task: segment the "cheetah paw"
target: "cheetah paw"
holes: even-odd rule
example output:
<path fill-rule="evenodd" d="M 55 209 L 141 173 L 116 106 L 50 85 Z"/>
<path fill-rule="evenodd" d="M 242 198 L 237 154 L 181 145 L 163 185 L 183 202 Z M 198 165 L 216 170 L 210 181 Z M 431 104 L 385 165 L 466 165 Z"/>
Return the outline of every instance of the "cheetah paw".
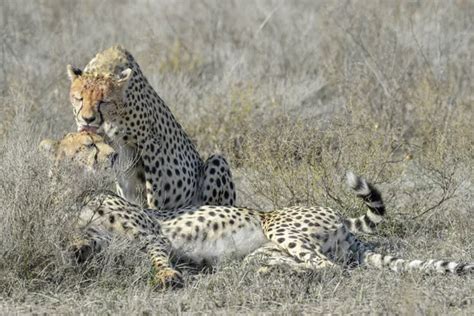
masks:
<path fill-rule="evenodd" d="M 265 276 L 271 273 L 274 269 L 274 267 L 267 265 L 262 265 L 262 266 L 258 268 L 256 272 L 257 272 L 258 275 Z"/>
<path fill-rule="evenodd" d="M 152 285 L 157 287 L 164 288 L 179 288 L 183 287 L 184 283 L 181 273 L 173 269 L 169 268 L 165 269 L 163 269 L 155 273 L 154 280 L 152 281 Z"/>
<path fill-rule="evenodd" d="M 73 256 L 73 258 L 74 262 L 78 264 L 82 264 L 92 257 L 93 249 L 91 245 L 85 242 L 79 242 L 70 246 L 68 250 Z"/>

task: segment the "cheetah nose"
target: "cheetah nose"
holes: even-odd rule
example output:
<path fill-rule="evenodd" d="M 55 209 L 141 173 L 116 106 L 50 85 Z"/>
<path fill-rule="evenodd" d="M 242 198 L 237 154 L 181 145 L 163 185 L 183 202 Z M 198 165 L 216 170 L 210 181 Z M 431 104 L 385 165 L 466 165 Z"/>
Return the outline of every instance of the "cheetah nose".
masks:
<path fill-rule="evenodd" d="M 83 115 L 82 119 L 88 124 L 89 124 L 95 120 L 95 117 L 94 116 L 88 117 L 84 117 Z"/>

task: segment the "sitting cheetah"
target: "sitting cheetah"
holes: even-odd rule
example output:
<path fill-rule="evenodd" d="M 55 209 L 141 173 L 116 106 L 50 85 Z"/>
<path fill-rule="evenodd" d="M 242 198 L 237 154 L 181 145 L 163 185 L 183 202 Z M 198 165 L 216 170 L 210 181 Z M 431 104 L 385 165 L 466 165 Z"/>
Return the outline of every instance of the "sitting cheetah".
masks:
<path fill-rule="evenodd" d="M 444 273 L 465 273 L 474 271 L 474 263 L 459 263 L 440 260 L 407 260 L 373 252 L 353 234 L 357 232 L 373 232 L 375 225 L 381 221 L 386 209 L 378 190 L 361 178 L 349 173 L 347 178 L 349 185 L 368 207 L 367 213 L 359 218 L 344 219 L 335 211 L 326 207 L 291 207 L 267 212 L 231 206 L 195 206 L 170 210 L 161 210 L 143 209 L 116 195 L 103 193 L 91 197 L 85 204 L 80 213 L 78 226 L 82 228 L 86 237 L 72 247 L 78 261 L 82 262 L 95 252 L 103 248 L 108 243 L 110 234 L 120 234 L 137 241 L 150 257 L 155 271 L 155 281 L 162 286 L 182 286 L 182 274 L 173 267 L 173 258 L 187 259 L 197 263 L 211 264 L 225 257 L 231 256 L 252 258 L 257 255 L 264 255 L 264 268 L 281 265 L 286 265 L 296 270 L 316 270 L 332 266 L 352 266 L 365 265 L 378 268 L 388 268 L 395 271 L 406 271 L 417 270 Z"/>
<path fill-rule="evenodd" d="M 121 160 L 130 162 L 127 170 L 117 177 L 117 190 L 120 196 L 139 204 L 145 199 L 147 208 L 160 209 L 169 209 L 192 205 L 234 205 L 236 198 L 236 194 L 229 166 L 225 158 L 219 155 L 212 155 L 204 163 L 193 144 L 162 99 L 158 96 L 141 71 L 139 66 L 130 53 L 120 46 L 115 46 L 97 54 L 88 64 L 83 71 L 68 64 L 67 71 L 71 81 L 70 98 L 78 130 L 94 132 L 103 131 L 109 137 Z M 138 196 L 137 192 L 145 192 Z"/>

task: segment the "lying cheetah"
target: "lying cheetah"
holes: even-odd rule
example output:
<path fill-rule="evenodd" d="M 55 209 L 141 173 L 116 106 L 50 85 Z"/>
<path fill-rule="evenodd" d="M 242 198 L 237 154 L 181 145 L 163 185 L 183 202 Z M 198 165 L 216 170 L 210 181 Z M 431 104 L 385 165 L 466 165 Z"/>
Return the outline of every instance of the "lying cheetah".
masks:
<path fill-rule="evenodd" d="M 385 209 L 379 192 L 363 179 L 348 173 L 348 184 L 366 203 L 369 212 L 356 219 L 344 219 L 335 211 L 326 207 L 290 207 L 268 212 L 231 206 L 200 206 L 158 211 L 150 209 L 143 209 L 116 195 L 103 193 L 97 195 L 87 202 L 80 213 L 79 225 L 84 231 L 86 236 L 79 244 L 72 246 L 78 261 L 83 262 L 91 255 L 106 246 L 111 234 L 120 234 L 138 242 L 149 255 L 155 271 L 155 281 L 162 286 L 176 286 L 182 284 L 182 277 L 180 272 L 173 268 L 173 258 L 185 259 L 200 264 L 212 264 L 226 257 L 244 257 L 251 258 L 260 254 L 264 257 L 263 268 L 285 265 L 298 271 L 310 269 L 315 270 L 333 266 L 352 266 L 365 265 L 378 268 L 388 268 L 395 271 L 406 271 L 417 270 L 444 273 L 465 273 L 474 271 L 474 263 L 459 263 L 440 260 L 407 260 L 388 255 L 383 255 L 372 251 L 353 234 L 358 231 L 372 232 L 376 224 L 382 220 Z"/>
<path fill-rule="evenodd" d="M 322 207 L 293 207 L 267 212 L 243 208 L 224 206 L 200 206 L 161 211 L 141 208 L 112 193 L 99 193 L 87 198 L 79 216 L 78 227 L 82 229 L 85 237 L 71 245 L 78 262 L 82 262 L 107 245 L 112 234 L 120 234 L 138 242 L 148 253 L 155 268 L 157 283 L 165 286 L 182 284 L 181 275 L 172 265 L 172 258 L 185 258 L 195 262 L 211 264 L 227 256 L 246 257 L 247 262 L 256 257 L 263 257 L 262 267 L 261 271 L 266 271 L 275 266 L 285 265 L 297 271 L 322 268 L 335 265 L 346 266 L 366 265 L 380 268 L 387 267 L 396 271 L 406 271 L 415 270 L 458 273 L 473 272 L 474 264 L 462 264 L 439 260 L 422 261 L 418 260 L 409 261 L 375 253 L 353 235 L 359 232 L 372 233 L 385 214 L 385 208 L 379 191 L 363 179 L 348 172 L 348 183 L 358 197 L 363 199 L 368 208 L 367 213 L 357 218 L 344 219 L 333 209 Z M 113 149 L 98 135 L 83 132 L 68 134 L 65 139 L 58 142 L 48 141 L 56 149 L 56 160 L 64 159 L 80 161 L 90 168 L 97 168 L 97 162 L 90 163 L 94 160 L 82 159 L 95 155 L 106 157 L 101 162 L 107 164 L 109 156 L 114 154 Z"/>
<path fill-rule="evenodd" d="M 88 64 L 83 71 L 68 65 L 67 70 L 71 81 L 70 96 L 78 131 L 103 132 L 109 137 L 121 160 L 130 162 L 128 167 L 118 178 L 117 192 L 128 200 L 156 209 L 177 208 L 189 205 L 211 204 L 216 205 L 233 205 L 236 199 L 236 194 L 229 166 L 225 158 L 219 155 L 212 155 L 204 163 L 193 144 L 162 99 L 158 95 L 143 74 L 139 66 L 130 53 L 120 46 L 115 46 L 97 54 Z"/>
<path fill-rule="evenodd" d="M 87 203 L 81 212 L 78 225 L 86 232 L 86 237 L 75 250 L 78 260 L 85 261 L 89 255 L 106 246 L 109 233 L 120 234 L 141 242 L 151 259 L 156 272 L 156 281 L 162 285 L 178 285 L 182 283 L 180 272 L 173 268 L 171 258 L 184 258 L 200 264 L 204 263 L 211 264 L 225 257 L 241 257 L 262 254 L 267 256 L 265 266 L 285 264 L 296 270 L 311 269 L 315 270 L 336 265 L 366 265 L 378 268 L 389 268 L 395 271 L 408 271 L 412 270 L 433 271 L 443 273 L 464 273 L 474 271 L 474 263 L 464 264 L 440 260 L 407 260 L 373 252 L 352 233 L 362 231 L 371 232 L 375 222 L 380 220 L 383 203 L 377 190 L 364 180 L 349 173 L 348 183 L 367 204 L 369 211 L 358 219 L 343 219 L 333 209 L 322 207 L 291 207 L 267 212 L 230 206 L 204 206 L 190 207 L 173 210 L 160 210 L 142 209 L 113 194 L 100 194 Z"/>

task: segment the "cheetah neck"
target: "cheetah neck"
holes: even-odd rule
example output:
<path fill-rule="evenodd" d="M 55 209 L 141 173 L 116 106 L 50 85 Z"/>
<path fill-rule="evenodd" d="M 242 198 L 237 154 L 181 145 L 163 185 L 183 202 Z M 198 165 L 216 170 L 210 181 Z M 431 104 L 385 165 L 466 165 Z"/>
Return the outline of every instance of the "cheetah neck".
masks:
<path fill-rule="evenodd" d="M 133 73 L 128 86 L 124 93 L 124 102 L 120 120 L 104 124 L 104 131 L 112 140 L 120 144 L 124 144 L 141 149 L 141 145 L 152 139 L 164 146 L 164 150 L 171 151 L 180 149 L 173 147 L 178 146 L 185 148 L 196 156 L 199 157 L 194 145 L 174 116 L 169 108 L 153 88 L 142 72 L 138 64 L 130 53 L 120 46 L 114 46 L 96 55 L 85 68 L 85 72 L 96 73 L 118 73 L 128 68 L 132 69 Z"/>

